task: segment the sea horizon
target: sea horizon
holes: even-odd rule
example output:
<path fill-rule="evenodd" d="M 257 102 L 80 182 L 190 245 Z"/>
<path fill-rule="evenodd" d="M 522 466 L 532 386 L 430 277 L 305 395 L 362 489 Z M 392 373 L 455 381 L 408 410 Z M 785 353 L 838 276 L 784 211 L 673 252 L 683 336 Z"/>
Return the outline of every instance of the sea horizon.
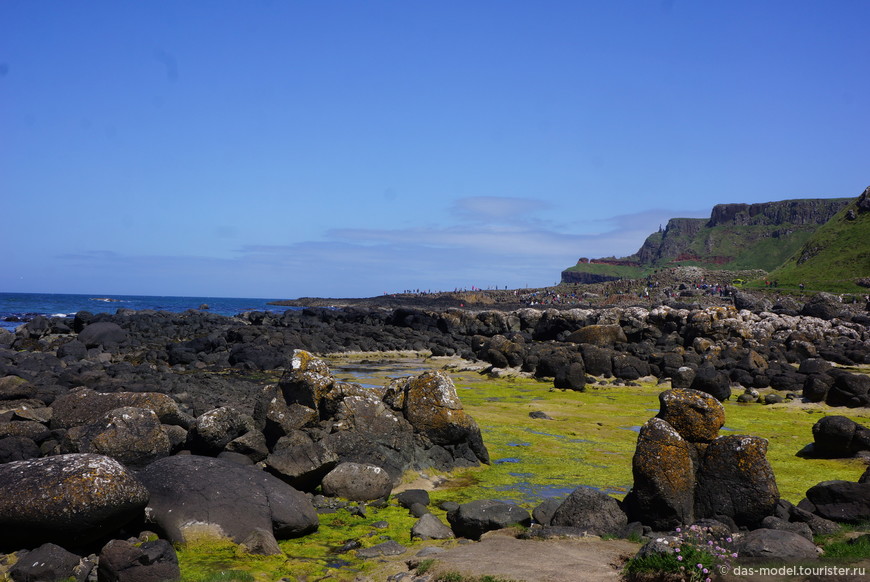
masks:
<path fill-rule="evenodd" d="M 232 316 L 249 311 L 264 311 L 283 312 L 292 308 L 284 306 L 271 306 L 269 302 L 283 300 L 279 298 L 259 298 L 192 296 L 105 294 L 40 293 L 0 292 L 0 328 L 12 330 L 40 315 L 48 317 L 72 317 L 79 311 L 114 314 L 120 309 L 167 311 L 178 313 L 190 310 L 199 310 L 220 315 Z"/>

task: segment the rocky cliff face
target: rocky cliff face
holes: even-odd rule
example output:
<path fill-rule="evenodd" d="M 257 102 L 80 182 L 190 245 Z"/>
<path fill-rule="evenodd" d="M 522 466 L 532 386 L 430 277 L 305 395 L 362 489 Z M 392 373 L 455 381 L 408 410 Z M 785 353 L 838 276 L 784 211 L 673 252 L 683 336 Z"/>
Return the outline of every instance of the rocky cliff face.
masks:
<path fill-rule="evenodd" d="M 661 267 L 678 263 L 699 264 L 708 268 L 755 269 L 772 270 L 800 248 L 813 232 L 850 203 L 850 198 L 808 199 L 749 204 L 722 204 L 714 206 L 709 219 L 675 218 L 668 222 L 666 228 L 649 236 L 637 253 L 624 259 L 642 267 Z M 586 282 L 582 267 L 563 272 L 563 282 Z"/>
<path fill-rule="evenodd" d="M 755 225 L 781 225 L 785 224 L 802 225 L 820 225 L 826 222 L 850 202 L 851 198 L 839 198 L 835 199 L 815 199 L 793 200 L 752 204 L 722 204 L 714 206 L 710 219 L 705 226 L 712 227 L 730 225 L 750 226 Z"/>

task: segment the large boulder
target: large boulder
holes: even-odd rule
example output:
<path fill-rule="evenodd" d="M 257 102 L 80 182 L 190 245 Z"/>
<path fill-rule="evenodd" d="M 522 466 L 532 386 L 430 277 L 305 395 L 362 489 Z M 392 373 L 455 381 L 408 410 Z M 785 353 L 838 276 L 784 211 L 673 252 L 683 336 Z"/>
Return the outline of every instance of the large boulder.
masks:
<path fill-rule="evenodd" d="M 839 302 L 836 297 L 827 293 L 819 293 L 808 300 L 801 309 L 800 314 L 805 316 L 814 317 L 825 320 L 830 320 L 839 317 L 843 310 L 843 306 Z"/>
<path fill-rule="evenodd" d="M 836 457 L 850 457 L 861 451 L 870 450 L 870 429 L 844 416 L 836 415 L 825 417 L 816 422 L 812 428 L 814 443 L 813 453 L 821 456 Z"/>
<path fill-rule="evenodd" d="M 68 454 L 0 464 L 0 547 L 34 545 L 51 542 L 73 545 L 85 544 L 114 531 L 140 515 L 148 500 L 148 491 L 136 476 L 116 460 L 105 456 L 92 454 Z"/>
<path fill-rule="evenodd" d="M 342 461 L 346 461 L 374 465 L 386 470 L 394 482 L 398 482 L 403 474 L 415 461 L 415 447 L 407 445 L 415 442 L 414 429 L 400 413 L 391 409 L 369 389 L 363 389 L 368 391 L 357 394 L 350 394 L 335 403 L 336 411 L 333 417 L 336 422 L 333 426 L 336 430 L 321 442 L 335 452 Z"/>
<path fill-rule="evenodd" d="M 622 510 L 615 499 L 600 491 L 589 487 L 578 487 L 565 500 L 556 511 L 551 520 L 551 526 L 565 526 L 584 530 L 593 535 L 621 535 L 628 522 L 626 514 Z"/>
<path fill-rule="evenodd" d="M 724 408 L 718 400 L 708 393 L 694 390 L 670 389 L 659 394 L 660 410 L 657 417 L 669 423 L 679 434 L 682 438 L 690 442 L 709 442 L 717 438 L 719 430 L 725 423 L 725 413 Z"/>
<path fill-rule="evenodd" d="M 804 398 L 811 402 L 822 402 L 826 400 L 827 394 L 834 382 L 834 378 L 827 374 L 810 374 L 806 376 L 802 389 L 802 394 Z"/>
<path fill-rule="evenodd" d="M 569 335 L 565 340 L 569 342 L 591 344 L 600 347 L 605 347 L 612 346 L 617 343 L 621 344 L 629 342 L 621 326 L 617 324 L 611 324 L 609 325 L 591 325 L 582 327 Z"/>
<path fill-rule="evenodd" d="M 827 373 L 834 377 L 834 381 L 826 396 L 826 403 L 831 406 L 844 406 L 852 408 L 870 406 L 870 376 L 852 373 L 844 370 L 834 369 Z"/>
<path fill-rule="evenodd" d="M 483 442 L 479 427 L 472 417 L 464 411 L 454 385 L 449 376 L 439 371 L 425 373 L 407 380 L 402 389 L 404 395 L 402 413 L 415 430 L 421 433 L 435 445 L 452 445 L 466 442 L 481 463 L 489 463 L 489 454 Z"/>
<path fill-rule="evenodd" d="M 516 525 L 529 526 L 532 518 L 526 510 L 516 505 L 494 500 L 476 500 L 459 506 L 455 511 L 448 512 L 447 517 L 453 531 L 458 536 L 478 540 L 483 533 Z"/>
<path fill-rule="evenodd" d="M 172 543 L 184 543 L 197 538 L 228 538 L 237 543 L 244 543 L 257 529 L 271 532 L 279 538 L 297 537 L 316 530 L 319 522 L 316 512 L 307 497 L 280 480 L 260 470 L 220 459 L 190 455 L 181 455 L 159 460 L 146 467 L 139 475 L 151 495 L 146 512 L 149 521 L 162 531 Z"/>
<path fill-rule="evenodd" d="M 727 374 L 711 365 L 707 364 L 701 366 L 697 369 L 691 385 L 691 389 L 707 393 L 711 395 L 721 402 L 731 397 L 731 393 L 730 380 Z"/>
<path fill-rule="evenodd" d="M 757 527 L 765 517 L 773 514 L 779 499 L 779 492 L 773 471 L 766 457 L 768 442 L 764 438 L 741 435 L 729 435 L 720 437 L 710 443 L 707 447 L 697 475 L 695 510 L 697 517 L 706 518 L 729 517 L 739 526 Z"/>
<path fill-rule="evenodd" d="M 554 387 L 560 389 L 565 389 L 577 391 L 585 391 L 586 385 L 586 375 L 583 363 L 578 361 L 569 363 L 568 367 L 560 371 L 554 378 Z"/>
<path fill-rule="evenodd" d="M 268 455 L 264 461 L 267 470 L 295 488 L 304 491 L 313 491 L 321 482 L 324 476 L 339 463 L 339 455 L 321 442 L 314 442 L 304 434 L 295 433 L 295 440 L 291 446 L 282 446 L 280 441 L 272 453 Z"/>
<path fill-rule="evenodd" d="M 640 428 L 637 445 L 632 461 L 634 484 L 626 500 L 626 505 L 633 520 L 640 521 L 658 531 L 665 531 L 694 521 L 694 494 L 695 482 L 691 446 L 669 423 L 659 418 L 651 418 Z"/>
<path fill-rule="evenodd" d="M 814 560 L 818 558 L 819 553 L 815 545 L 800 534 L 789 531 L 760 528 L 749 532 L 743 536 L 738 547 L 738 553 L 742 560 L 755 559 L 765 562 L 778 561 Z"/>
<path fill-rule="evenodd" d="M 605 348 L 601 348 L 592 344 L 582 344 L 580 348 L 585 367 L 587 373 L 593 376 L 610 377 L 613 373 L 613 364 L 612 360 L 613 356 L 612 350 Z"/>
<path fill-rule="evenodd" d="M 126 331 L 117 324 L 110 322 L 97 322 L 89 325 L 82 330 L 78 335 L 78 340 L 88 348 L 101 347 L 105 349 L 113 349 L 125 344 L 129 341 L 129 337 Z"/>
<path fill-rule="evenodd" d="M 870 520 L 870 483 L 834 480 L 822 482 L 810 488 L 806 494 L 807 499 L 814 507 L 813 513 L 829 520 L 844 523 L 858 523 Z"/>
<path fill-rule="evenodd" d="M 349 462 L 345 462 L 338 465 L 324 477 L 321 485 L 324 495 L 344 498 L 353 501 L 369 501 L 388 497 L 392 489 L 392 479 L 388 472 L 380 467 L 372 465 Z"/>

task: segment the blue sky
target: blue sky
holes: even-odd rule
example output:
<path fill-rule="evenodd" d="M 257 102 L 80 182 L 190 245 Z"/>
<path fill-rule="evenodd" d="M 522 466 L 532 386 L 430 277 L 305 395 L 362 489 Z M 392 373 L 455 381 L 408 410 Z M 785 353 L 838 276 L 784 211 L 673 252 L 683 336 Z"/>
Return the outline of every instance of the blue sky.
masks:
<path fill-rule="evenodd" d="M 669 217 L 708 217 L 713 204 L 859 195 L 870 182 L 870 38 L 870 1 L 851 1 L 460 1 L 37 1 L 2 0 L 0 11 L 0 241 L 4 248 L 0 291 L 263 297 L 366 296 L 409 289 L 550 285 L 579 257 L 628 256 Z"/>

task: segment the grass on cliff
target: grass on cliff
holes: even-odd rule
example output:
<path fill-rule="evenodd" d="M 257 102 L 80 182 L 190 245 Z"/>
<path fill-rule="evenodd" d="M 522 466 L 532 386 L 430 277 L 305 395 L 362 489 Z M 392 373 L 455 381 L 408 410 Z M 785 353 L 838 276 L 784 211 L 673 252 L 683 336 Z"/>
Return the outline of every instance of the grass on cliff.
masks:
<path fill-rule="evenodd" d="M 866 293 L 867 289 L 856 285 L 856 279 L 870 277 L 870 212 L 858 213 L 853 221 L 846 218 L 850 209 L 854 210 L 854 205 L 850 205 L 817 230 L 809 240 L 783 264 L 769 275 L 770 280 L 778 280 L 781 287 L 797 288 L 800 283 L 804 283 L 807 289 L 848 293 Z"/>

